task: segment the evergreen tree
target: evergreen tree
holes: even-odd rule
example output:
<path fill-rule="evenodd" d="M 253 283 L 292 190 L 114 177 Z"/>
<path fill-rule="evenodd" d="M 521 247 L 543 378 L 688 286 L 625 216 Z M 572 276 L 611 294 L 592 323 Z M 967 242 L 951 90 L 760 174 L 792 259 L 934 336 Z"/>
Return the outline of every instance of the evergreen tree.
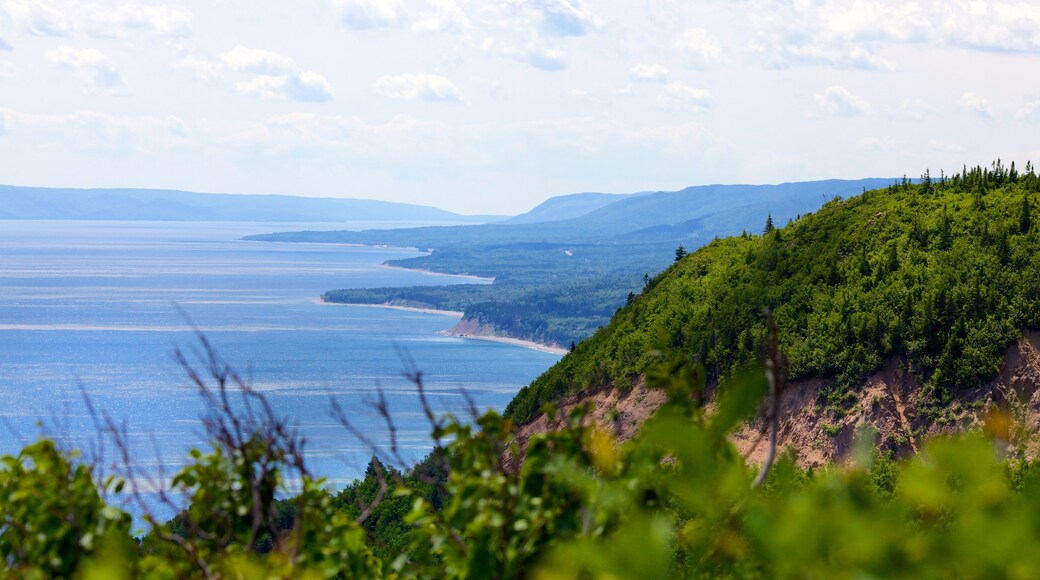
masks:
<path fill-rule="evenodd" d="M 933 185 L 929 170 L 926 169 L 921 178 L 922 190 L 924 194 L 929 195 L 933 193 Z"/>
<path fill-rule="evenodd" d="M 764 229 L 763 233 L 768 234 L 774 231 L 775 227 L 770 212 L 767 216 L 767 220 Z"/>
<path fill-rule="evenodd" d="M 939 248 L 945 250 L 949 249 L 952 244 L 952 229 L 951 219 L 948 212 L 947 206 L 944 205 L 940 224 L 939 241 Z"/>
<path fill-rule="evenodd" d="M 680 244 L 675 251 L 675 261 L 677 262 L 687 255 L 687 252 L 684 246 Z"/>
<path fill-rule="evenodd" d="M 1032 212 L 1031 201 L 1029 193 L 1025 192 L 1023 195 L 1023 202 L 1019 222 L 1020 231 L 1023 235 L 1029 233 L 1032 227 Z"/>

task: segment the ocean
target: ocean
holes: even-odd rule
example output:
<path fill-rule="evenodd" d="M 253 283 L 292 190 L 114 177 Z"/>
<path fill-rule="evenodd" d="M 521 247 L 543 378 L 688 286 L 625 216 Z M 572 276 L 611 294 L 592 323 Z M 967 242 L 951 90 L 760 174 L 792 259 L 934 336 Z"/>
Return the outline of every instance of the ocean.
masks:
<path fill-rule="evenodd" d="M 334 288 L 470 283 L 474 280 L 379 267 L 384 260 L 420 255 L 407 249 L 242 241 L 243 235 L 301 229 L 334 229 L 328 224 L 146 222 L 0 221 L 0 454 L 10 454 L 44 434 L 70 447 L 103 452 L 102 463 L 116 460 L 111 445 L 102 445 L 83 397 L 127 427 L 137 469 L 170 475 L 183 465 L 188 448 L 207 448 L 202 434 L 199 396 L 173 355 L 179 348 L 195 362 L 201 346 L 195 330 L 202 332 L 220 356 L 269 399 L 276 411 L 305 436 L 309 468 L 336 488 L 362 475 L 371 452 L 332 418 L 330 400 L 338 401 L 354 424 L 381 446 L 388 444 L 388 431 L 381 417 L 367 404 L 381 388 L 389 399 L 403 456 L 417 461 L 430 450 L 429 426 L 420 409 L 414 386 L 402 375 L 410 358 L 423 373 L 434 409 L 465 415 L 467 392 L 480 409 L 502 409 L 515 392 L 558 360 L 557 355 L 512 345 L 437 335 L 457 322 L 458 317 L 381 308 L 318 304 L 320 293 Z M 346 224 L 336 229 L 361 229 L 371 224 Z"/>

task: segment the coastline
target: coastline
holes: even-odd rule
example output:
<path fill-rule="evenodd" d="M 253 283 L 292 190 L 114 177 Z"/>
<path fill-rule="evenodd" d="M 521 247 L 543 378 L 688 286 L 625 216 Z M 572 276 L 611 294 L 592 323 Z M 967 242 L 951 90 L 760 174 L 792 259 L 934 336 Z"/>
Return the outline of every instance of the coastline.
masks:
<path fill-rule="evenodd" d="M 386 304 L 361 304 L 351 303 L 329 302 L 323 300 L 319 297 L 312 300 L 313 303 L 323 306 L 342 306 L 391 309 L 410 312 L 448 316 L 461 318 L 464 314 L 463 312 L 455 311 L 432 309 Z"/>
<path fill-rule="evenodd" d="M 437 335 L 488 341 L 522 347 L 562 356 L 568 353 L 567 349 L 526 340 L 476 332 L 452 332 L 458 325 L 448 329 L 437 331 Z M 375 308 L 383 308 L 403 311 L 456 317 L 462 319 L 464 312 L 412 307 L 387 304 L 362 304 L 327 302 L 318 297 L 311 301 L 319 306 L 341 306 Z"/>
<path fill-rule="evenodd" d="M 495 342 L 528 348 L 552 354 L 561 355 L 566 355 L 569 351 L 566 349 L 526 340 L 492 335 L 480 335 L 451 332 L 451 328 L 437 332 L 438 335 Z"/>
<path fill-rule="evenodd" d="M 434 271 L 426 269 L 414 268 L 409 268 L 385 264 L 380 264 L 379 267 L 388 269 L 420 273 L 428 275 L 441 276 L 447 276 L 475 280 L 490 282 L 494 283 L 495 279 L 494 277 L 487 277 L 465 274 L 454 274 Z"/>

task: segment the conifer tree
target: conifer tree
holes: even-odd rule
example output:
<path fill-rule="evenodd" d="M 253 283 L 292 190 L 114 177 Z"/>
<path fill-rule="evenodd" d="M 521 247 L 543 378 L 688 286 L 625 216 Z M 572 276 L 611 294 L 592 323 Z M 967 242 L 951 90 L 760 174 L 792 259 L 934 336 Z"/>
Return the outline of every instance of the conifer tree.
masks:
<path fill-rule="evenodd" d="M 1023 203 L 1019 221 L 1020 231 L 1023 235 L 1029 233 L 1032 227 L 1032 213 L 1031 200 L 1028 192 L 1023 193 Z"/>
<path fill-rule="evenodd" d="M 767 220 L 764 229 L 764 234 L 768 234 L 774 231 L 775 227 L 770 212 L 767 216 Z"/>

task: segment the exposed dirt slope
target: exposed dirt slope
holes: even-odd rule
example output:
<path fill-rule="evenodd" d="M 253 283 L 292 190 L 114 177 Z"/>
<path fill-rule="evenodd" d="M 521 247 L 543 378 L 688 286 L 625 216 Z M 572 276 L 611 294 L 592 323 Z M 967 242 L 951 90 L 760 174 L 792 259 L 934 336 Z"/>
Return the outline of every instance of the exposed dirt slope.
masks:
<path fill-rule="evenodd" d="M 985 386 L 959 395 L 954 403 L 938 413 L 925 408 L 926 397 L 917 375 L 905 372 L 899 358 L 890 359 L 883 369 L 870 376 L 842 410 L 829 409 L 821 391 L 829 383 L 823 379 L 794 381 L 788 385 L 781 402 L 781 417 L 778 441 L 781 449 L 794 449 L 803 468 L 846 460 L 857 430 L 868 425 L 879 431 L 878 444 L 903 455 L 915 453 L 922 440 L 936 435 L 980 427 L 987 413 L 997 408 L 1007 410 L 1016 421 L 1011 433 L 1011 443 L 1023 446 L 1030 457 L 1040 456 L 1040 362 L 1040 331 L 1028 331 L 1018 343 L 1008 348 L 998 375 Z M 558 402 L 561 416 L 578 405 L 589 404 L 592 410 L 587 419 L 616 433 L 620 442 L 631 438 L 642 424 L 665 400 L 664 393 L 648 389 L 641 380 L 635 387 L 625 390 L 609 387 Z M 767 449 L 760 436 L 765 423 L 755 419 L 733 435 L 734 444 L 753 462 L 763 462 Z M 518 441 L 523 448 L 532 434 L 556 428 L 543 414 L 521 428 Z"/>
<path fill-rule="evenodd" d="M 590 410 L 585 419 L 613 432 L 620 442 L 630 439 L 637 433 L 638 429 L 666 400 L 664 391 L 647 389 L 641 379 L 632 389 L 619 389 L 612 386 L 566 398 L 556 403 L 558 421 L 551 421 L 543 414 L 539 414 L 536 419 L 520 427 L 516 441 L 523 450 L 532 435 L 558 429 L 561 423 L 574 408 L 583 405 L 589 405 Z"/>

